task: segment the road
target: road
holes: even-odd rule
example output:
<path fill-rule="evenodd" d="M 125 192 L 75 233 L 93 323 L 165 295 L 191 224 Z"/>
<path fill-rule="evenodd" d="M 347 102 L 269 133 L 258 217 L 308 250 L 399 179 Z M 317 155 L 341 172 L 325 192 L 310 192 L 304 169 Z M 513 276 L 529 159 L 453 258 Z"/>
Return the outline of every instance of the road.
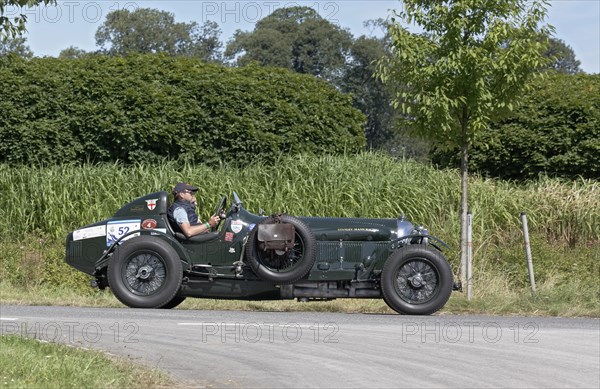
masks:
<path fill-rule="evenodd" d="M 388 388 L 416 387 L 487 388 L 600 388 L 600 319 L 587 319 L 463 316 L 446 315 L 422 317 L 393 315 L 296 312 L 263 312 L 119 309 L 64 307 L 11 306 L 0 305 L 0 324 L 2 334 L 36 335 L 40 340 L 62 342 L 106 351 L 167 372 L 186 387 L 264 388 L 365 387 Z"/>

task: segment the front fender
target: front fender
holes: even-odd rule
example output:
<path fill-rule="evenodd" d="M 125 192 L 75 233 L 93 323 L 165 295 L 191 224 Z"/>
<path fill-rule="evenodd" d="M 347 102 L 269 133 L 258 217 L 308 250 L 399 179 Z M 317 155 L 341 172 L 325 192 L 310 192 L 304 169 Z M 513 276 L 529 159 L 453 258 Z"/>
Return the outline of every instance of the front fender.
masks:
<path fill-rule="evenodd" d="M 429 240 L 433 240 L 439 243 L 447 249 L 449 250 L 450 246 L 440 239 L 434 236 L 428 235 L 424 235 L 412 234 L 410 235 L 406 235 L 390 241 L 390 250 L 394 250 L 400 247 L 402 247 L 412 243 L 413 239 L 421 239 L 426 238 Z M 438 246 L 431 244 L 436 248 L 441 251 Z"/>
<path fill-rule="evenodd" d="M 191 269 L 191 263 L 190 258 L 187 252 L 179 242 L 172 236 L 161 231 L 153 230 L 143 230 L 137 230 L 131 231 L 121 237 L 112 244 L 95 263 L 95 274 L 101 273 L 108 265 L 108 263 L 114 251 L 123 241 L 127 240 L 127 238 L 137 234 L 142 235 L 150 235 L 166 241 L 174 248 L 182 262 L 184 270 L 188 270 Z"/>

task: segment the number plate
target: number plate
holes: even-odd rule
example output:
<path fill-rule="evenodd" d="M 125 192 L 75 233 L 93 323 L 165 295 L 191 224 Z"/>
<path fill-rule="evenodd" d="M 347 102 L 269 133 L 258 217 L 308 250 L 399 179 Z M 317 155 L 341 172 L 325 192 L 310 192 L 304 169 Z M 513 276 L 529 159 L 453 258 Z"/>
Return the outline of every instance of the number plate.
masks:
<path fill-rule="evenodd" d="M 140 229 L 141 220 L 122 220 L 120 221 L 108 221 L 106 228 L 106 239 L 107 247 L 111 246 L 115 242 L 125 235 L 133 231 L 141 230 Z M 139 231 L 124 238 L 123 241 L 140 235 Z"/>

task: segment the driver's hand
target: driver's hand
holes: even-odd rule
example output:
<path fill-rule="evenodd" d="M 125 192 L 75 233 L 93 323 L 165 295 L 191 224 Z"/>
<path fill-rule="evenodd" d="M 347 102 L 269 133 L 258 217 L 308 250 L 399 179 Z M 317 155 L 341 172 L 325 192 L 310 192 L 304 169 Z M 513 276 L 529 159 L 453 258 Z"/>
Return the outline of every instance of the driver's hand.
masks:
<path fill-rule="evenodd" d="M 210 218 L 209 223 L 212 226 L 210 227 L 214 227 L 218 225 L 220 221 L 220 217 L 218 215 L 214 215 Z"/>

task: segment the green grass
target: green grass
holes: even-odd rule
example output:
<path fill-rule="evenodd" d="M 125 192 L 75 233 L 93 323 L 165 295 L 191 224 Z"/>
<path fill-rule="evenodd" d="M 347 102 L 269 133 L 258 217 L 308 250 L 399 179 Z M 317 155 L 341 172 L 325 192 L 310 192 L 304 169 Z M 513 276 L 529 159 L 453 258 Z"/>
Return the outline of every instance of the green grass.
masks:
<path fill-rule="evenodd" d="M 294 215 L 335 216 L 394 217 L 403 212 L 409 219 L 426 224 L 439 235 L 452 242 L 457 241 L 460 189 L 459 172 L 452 170 L 441 170 L 411 161 L 400 162 L 384 155 L 366 153 L 354 156 L 334 156 L 282 158 L 275 164 L 255 163 L 242 168 L 225 165 L 218 168 L 170 162 L 151 166 L 141 165 L 67 165 L 42 168 L 0 166 L 0 195 L 4 203 L 0 210 L 0 234 L 11 239 L 31 233 L 49 235 L 55 239 L 63 239 L 68 231 L 110 216 L 124 204 L 139 196 L 158 190 L 170 190 L 176 182 L 184 180 L 200 185 L 199 206 L 207 212 L 213 209 L 220 195 L 238 191 L 247 208 L 256 212 L 262 206 L 267 212 L 284 211 Z M 563 181 L 546 178 L 520 185 L 508 182 L 471 177 L 470 206 L 474 216 L 474 237 L 484 238 L 520 228 L 519 213 L 524 210 L 529 214 L 529 226 L 560 243 L 598 242 L 600 233 L 600 183 L 588 180 Z"/>
<path fill-rule="evenodd" d="M 213 168 L 202 165 L 168 162 L 151 166 L 114 164 L 33 168 L 0 165 L 0 198 L 4 199 L 0 212 L 0 282 L 2 286 L 0 300 L 6 302 L 10 287 L 18 291 L 39 290 L 50 291 L 47 298 L 31 295 L 20 302 L 51 304 L 55 301 L 72 301 L 63 295 L 74 290 L 73 305 L 120 306 L 114 299 L 94 295 L 87 277 L 64 264 L 64 238 L 69 231 L 110 216 L 123 205 L 137 197 L 158 190 L 169 190 L 177 181 L 188 181 L 200 186 L 199 207 L 204 218 L 212 211 L 221 195 L 237 191 L 249 211 L 284 212 L 298 216 L 393 217 L 404 214 L 412 221 L 426 225 L 432 234 L 451 244 L 447 254 L 455 272 L 459 261 L 459 230 L 460 176 L 456 170 L 441 170 L 411 161 L 400 161 L 374 152 L 353 156 L 283 157 L 274 164 L 255 163 L 244 167 L 225 165 Z M 524 183 L 485 179 L 474 176 L 470 178 L 470 207 L 473 213 L 474 283 L 474 300 L 468 302 L 457 293 L 450 301 L 444 312 L 469 312 L 503 314 L 540 314 L 570 316 L 600 316 L 600 183 L 592 180 L 569 181 L 544 178 Z M 196 299 L 184 302 L 183 308 L 316 310 L 387 312 L 381 301 L 343 300 L 325 303 L 298 304 L 291 302 L 264 303 L 226 302 Z M 535 299 L 530 296 L 519 215 L 523 210 L 528 216 L 538 295 Z"/>
<path fill-rule="evenodd" d="M 165 374 L 155 370 L 135 365 L 126 360 L 109 357 L 99 352 L 79 349 L 55 343 L 44 343 L 34 339 L 11 335 L 2 335 L 0 339 L 0 385 L 4 388 L 138 388 L 146 387 L 150 388 L 169 387 L 173 385 L 173 381 Z"/>

